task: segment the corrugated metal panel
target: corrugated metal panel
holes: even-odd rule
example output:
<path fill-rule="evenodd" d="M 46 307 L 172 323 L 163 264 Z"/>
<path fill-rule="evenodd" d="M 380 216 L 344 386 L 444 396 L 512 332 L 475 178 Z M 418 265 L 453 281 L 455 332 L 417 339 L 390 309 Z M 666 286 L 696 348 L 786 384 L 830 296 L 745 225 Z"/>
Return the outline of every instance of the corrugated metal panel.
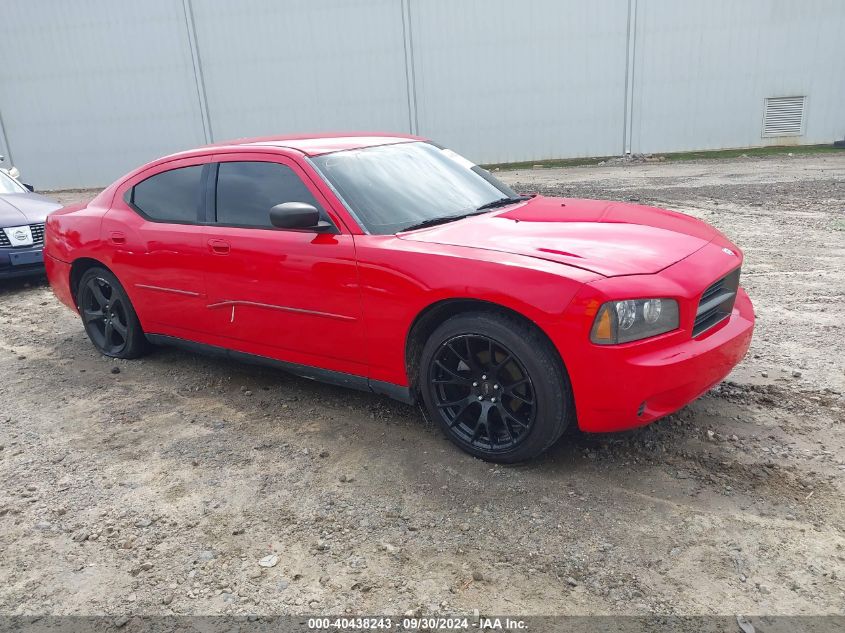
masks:
<path fill-rule="evenodd" d="M 803 125 L 805 96 L 795 97 L 777 97 L 765 99 L 763 127 L 762 137 L 797 136 L 802 134 Z"/>
<path fill-rule="evenodd" d="M 627 0 L 584 2 L 580 0 L 535 0 L 526 3 L 509 0 L 427 0 L 411 2 L 410 8 L 419 133 L 430 136 L 480 162 L 524 161 L 555 157 L 621 154 L 627 25 Z"/>
<path fill-rule="evenodd" d="M 766 97 L 784 95 L 808 95 L 802 143 L 824 143 L 845 136 L 845 120 L 842 116 L 842 105 L 845 101 L 845 36 L 845 4 L 839 0 L 804 0 L 800 2 L 781 0 L 707 0 L 679 2 L 668 0 L 636 0 L 636 15 L 633 120 L 633 152 L 664 152 L 756 146 L 782 142 L 783 139 L 761 137 L 761 106 Z"/>
<path fill-rule="evenodd" d="M 481 163 L 620 154 L 626 146 L 635 152 L 665 152 L 784 143 L 784 136 L 762 136 L 762 105 L 767 97 L 806 95 L 801 136 L 790 142 L 821 143 L 845 137 L 842 105 L 845 101 L 845 3 L 838 0 L 685 0 L 606 0 L 597 3 L 578 0 L 309 0 L 219 2 L 215 0 L 151 0 L 144 2 L 13 0 L 4 3 L 0 31 L 0 109 L 7 149 L 26 178 L 41 188 L 106 184 L 129 169 L 156 156 L 213 140 L 260 134 L 355 129 L 420 132 L 450 146 Z"/>
<path fill-rule="evenodd" d="M 246 136 L 351 129 L 409 131 L 408 96 L 405 69 L 401 3 L 394 0 L 289 0 L 285 2 L 270 0 L 247 0 L 225 3 L 214 0 L 193 0 L 198 49 L 205 83 L 212 133 L 215 140 Z"/>
<path fill-rule="evenodd" d="M 107 184 L 121 174 L 154 157 L 204 142 L 182 3 L 174 0 L 149 0 L 142 3 L 115 3 L 108 0 L 85 0 L 74 2 L 4 2 L 0 24 L 0 108 L 11 152 L 26 181 L 40 187 L 75 187 Z"/>

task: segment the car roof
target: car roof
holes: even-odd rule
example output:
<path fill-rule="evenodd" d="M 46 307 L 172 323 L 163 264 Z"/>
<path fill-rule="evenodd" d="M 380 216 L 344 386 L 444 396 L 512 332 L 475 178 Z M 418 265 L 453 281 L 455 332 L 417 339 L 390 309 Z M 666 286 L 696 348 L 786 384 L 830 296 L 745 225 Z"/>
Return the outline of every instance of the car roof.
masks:
<path fill-rule="evenodd" d="M 286 152 L 296 152 L 308 156 L 316 156 L 333 152 L 377 146 L 428 140 L 422 137 L 401 134 L 372 132 L 347 132 L 343 133 L 308 134 L 304 135 L 289 135 L 243 138 L 220 142 L 163 156 L 137 168 L 114 183 L 116 188 L 139 173 L 154 167 L 177 160 L 207 155 L 211 153 L 221 153 L 243 151 L 250 148 Z M 111 191 L 108 187 L 103 193 Z"/>
<path fill-rule="evenodd" d="M 333 152 L 414 141 L 425 140 L 420 137 L 399 134 L 351 132 L 311 135 L 275 136 L 237 139 L 213 144 L 205 147 L 224 148 L 241 148 L 245 146 L 258 147 L 276 147 L 296 150 L 308 156 L 315 156 Z"/>

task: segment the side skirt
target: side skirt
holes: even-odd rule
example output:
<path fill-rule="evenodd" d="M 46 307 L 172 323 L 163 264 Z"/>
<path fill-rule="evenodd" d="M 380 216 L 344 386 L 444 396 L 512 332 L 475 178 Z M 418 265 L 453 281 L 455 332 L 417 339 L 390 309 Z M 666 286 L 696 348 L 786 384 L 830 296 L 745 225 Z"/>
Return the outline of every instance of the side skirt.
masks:
<path fill-rule="evenodd" d="M 415 399 L 410 388 L 382 381 L 371 380 L 365 377 L 283 361 L 267 357 L 247 353 L 170 336 L 154 334 L 145 334 L 148 341 L 155 345 L 177 347 L 192 352 L 215 357 L 228 359 L 248 364 L 272 367 L 308 379 L 363 391 L 384 395 L 407 404 L 413 404 Z"/>

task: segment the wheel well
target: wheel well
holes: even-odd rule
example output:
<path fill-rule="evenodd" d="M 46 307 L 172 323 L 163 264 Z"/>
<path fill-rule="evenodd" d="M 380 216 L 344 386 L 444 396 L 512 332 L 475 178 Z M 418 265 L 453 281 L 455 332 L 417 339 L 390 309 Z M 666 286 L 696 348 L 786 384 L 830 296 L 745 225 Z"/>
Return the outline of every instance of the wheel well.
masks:
<path fill-rule="evenodd" d="M 97 260 L 89 258 L 78 258 L 72 263 L 69 280 L 70 290 L 74 303 L 78 305 L 77 298 L 77 290 L 81 279 L 85 272 L 91 268 L 98 267 L 109 270 L 108 266 Z"/>
<path fill-rule="evenodd" d="M 518 319 L 537 331 L 551 346 L 560 363 L 561 368 L 566 372 L 565 365 L 557 349 L 543 330 L 533 321 L 517 311 L 495 303 L 474 299 L 446 299 L 433 304 L 424 309 L 415 319 L 410 329 L 406 342 L 406 368 L 411 389 L 416 393 L 418 389 L 419 368 L 419 360 L 426 342 L 437 327 L 446 320 L 458 314 L 469 312 L 484 312 L 502 314 Z"/>

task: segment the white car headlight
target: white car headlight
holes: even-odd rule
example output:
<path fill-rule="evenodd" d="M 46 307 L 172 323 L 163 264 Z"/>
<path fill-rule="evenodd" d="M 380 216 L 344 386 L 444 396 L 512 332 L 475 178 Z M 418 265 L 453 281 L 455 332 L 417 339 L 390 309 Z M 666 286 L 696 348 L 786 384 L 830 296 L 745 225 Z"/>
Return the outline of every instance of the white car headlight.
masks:
<path fill-rule="evenodd" d="M 634 299 L 603 303 L 597 314 L 591 332 L 592 343 L 607 345 L 635 341 L 664 333 L 679 327 L 679 313 L 677 301 L 665 298 Z"/>

